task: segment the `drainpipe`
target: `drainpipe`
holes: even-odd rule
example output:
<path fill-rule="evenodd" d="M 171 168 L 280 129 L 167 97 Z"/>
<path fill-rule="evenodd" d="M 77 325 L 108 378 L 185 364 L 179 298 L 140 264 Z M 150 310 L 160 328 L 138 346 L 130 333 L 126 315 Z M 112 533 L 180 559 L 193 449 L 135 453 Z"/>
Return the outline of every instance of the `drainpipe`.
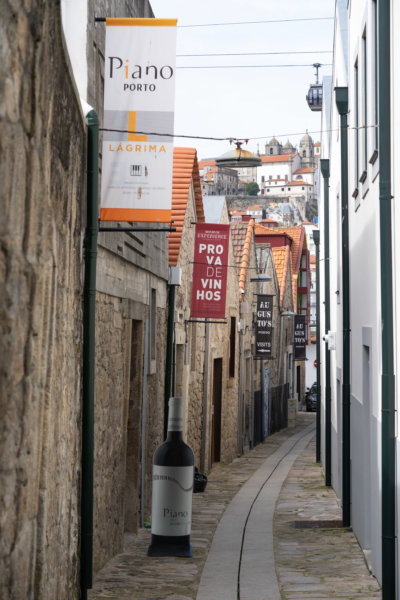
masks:
<path fill-rule="evenodd" d="M 327 333 L 330 329 L 330 260 L 329 255 L 330 251 L 329 244 L 329 180 L 330 174 L 329 163 L 329 159 L 320 159 L 321 172 L 324 179 L 324 252 L 325 274 L 325 332 Z M 325 482 L 326 486 L 331 486 L 331 374 L 330 353 L 327 342 L 325 345 Z"/>
<path fill-rule="evenodd" d="M 98 118 L 95 111 L 91 110 L 86 117 L 88 130 L 87 167 L 87 223 L 84 240 L 85 258 L 85 272 L 83 302 L 83 347 L 82 442 L 81 545 L 81 600 L 87 600 L 87 589 L 92 588 L 93 540 L 93 488 L 94 476 L 93 472 L 94 450 L 94 398 L 95 376 L 95 316 L 96 282 L 97 243 L 98 225 Z"/>
<path fill-rule="evenodd" d="M 320 463 L 320 456 L 321 442 L 320 438 L 321 414 L 321 399 L 320 376 L 320 340 L 321 342 L 320 333 L 320 261 L 320 230 L 314 230 L 313 233 L 314 242 L 316 247 L 316 302 L 317 342 L 317 387 L 317 402 L 316 425 L 316 462 Z"/>
<path fill-rule="evenodd" d="M 209 416 L 208 418 L 209 390 L 209 378 L 210 368 L 209 364 L 210 360 L 210 325 L 207 318 L 205 321 L 205 342 L 204 365 L 203 390 L 202 407 L 202 438 L 200 462 L 200 471 L 203 473 L 211 467 L 211 456 L 208 457 L 208 462 L 206 462 L 207 454 L 207 439 Z"/>
<path fill-rule="evenodd" d="M 167 436 L 168 414 L 168 403 L 171 396 L 172 374 L 173 349 L 174 339 L 174 324 L 175 302 L 175 285 L 170 285 L 169 290 L 169 308 L 167 326 L 166 357 L 165 382 L 164 405 L 164 440 Z"/>
<path fill-rule="evenodd" d="M 342 294 L 343 350 L 342 417 L 342 518 L 344 527 L 349 527 L 351 523 L 351 502 L 350 461 L 350 306 L 349 285 L 350 281 L 349 254 L 349 226 L 348 203 L 348 124 L 347 120 L 348 108 L 348 87 L 335 87 L 337 109 L 340 115 L 341 169 L 341 197 L 342 219 Z"/>
<path fill-rule="evenodd" d="M 264 402 L 266 390 L 265 387 L 265 366 L 264 359 L 260 359 L 260 378 L 261 400 L 261 409 L 260 430 L 261 430 L 260 437 L 262 443 L 266 437 L 264 434 Z M 268 436 L 268 431 L 267 434 Z"/>
<path fill-rule="evenodd" d="M 395 514 L 396 510 L 395 437 L 395 399 L 394 366 L 393 331 L 394 327 L 393 308 L 392 255 L 392 231 L 391 212 L 392 208 L 391 181 L 391 65 L 391 32 L 390 9 L 391 3 L 386 0 L 378 0 L 378 26 L 379 40 L 378 63 L 379 83 L 378 87 L 379 103 L 379 184 L 380 230 L 381 285 L 382 345 L 382 378 L 381 382 L 382 402 L 381 457 L 382 489 L 382 600 L 390 600 L 396 597 L 396 573 Z"/>

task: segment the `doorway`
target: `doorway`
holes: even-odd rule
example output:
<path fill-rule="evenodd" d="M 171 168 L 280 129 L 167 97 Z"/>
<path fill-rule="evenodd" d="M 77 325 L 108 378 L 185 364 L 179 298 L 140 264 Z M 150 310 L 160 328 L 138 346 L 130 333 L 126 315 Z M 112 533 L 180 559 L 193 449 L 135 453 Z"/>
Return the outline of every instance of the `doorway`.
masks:
<path fill-rule="evenodd" d="M 211 448 L 211 459 L 213 463 L 220 461 L 221 441 L 221 425 L 222 403 L 222 358 L 218 358 L 213 360 L 213 381 L 212 404 L 212 425 Z"/>
<path fill-rule="evenodd" d="M 303 400 L 301 393 L 301 367 L 298 365 L 296 368 L 296 388 L 298 405 L 300 406 L 302 404 Z"/>

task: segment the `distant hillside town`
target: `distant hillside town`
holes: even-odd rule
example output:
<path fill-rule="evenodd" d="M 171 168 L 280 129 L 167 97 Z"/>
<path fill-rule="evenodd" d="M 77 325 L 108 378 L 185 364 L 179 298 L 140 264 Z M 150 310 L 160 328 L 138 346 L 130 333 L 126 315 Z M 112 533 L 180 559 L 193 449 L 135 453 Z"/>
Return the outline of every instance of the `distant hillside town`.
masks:
<path fill-rule="evenodd" d="M 317 205 L 319 173 L 320 143 L 314 141 L 307 132 L 301 139 L 298 150 L 289 140 L 283 145 L 274 137 L 266 144 L 264 154 L 257 153 L 262 163 L 258 166 L 235 168 L 217 165 L 217 159 L 200 160 L 199 164 L 202 192 L 203 196 L 226 196 L 231 218 L 235 221 L 246 220 L 251 217 L 257 220 L 268 220 L 276 222 L 276 226 L 288 226 L 297 225 L 306 220 L 313 221 L 317 215 Z"/>

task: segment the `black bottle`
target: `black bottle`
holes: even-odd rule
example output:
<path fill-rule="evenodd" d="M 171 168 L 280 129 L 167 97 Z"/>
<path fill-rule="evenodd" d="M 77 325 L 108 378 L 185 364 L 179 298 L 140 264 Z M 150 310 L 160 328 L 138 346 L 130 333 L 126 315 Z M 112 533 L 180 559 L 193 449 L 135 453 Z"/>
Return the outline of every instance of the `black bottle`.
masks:
<path fill-rule="evenodd" d="M 151 543 L 148 550 L 148 556 L 173 556 L 192 557 L 192 548 L 190 542 L 192 503 L 192 499 L 194 476 L 194 459 L 193 450 L 182 440 L 183 418 L 183 398 L 175 397 L 169 399 L 169 406 L 167 439 L 155 452 L 153 460 L 152 518 L 152 532 Z"/>

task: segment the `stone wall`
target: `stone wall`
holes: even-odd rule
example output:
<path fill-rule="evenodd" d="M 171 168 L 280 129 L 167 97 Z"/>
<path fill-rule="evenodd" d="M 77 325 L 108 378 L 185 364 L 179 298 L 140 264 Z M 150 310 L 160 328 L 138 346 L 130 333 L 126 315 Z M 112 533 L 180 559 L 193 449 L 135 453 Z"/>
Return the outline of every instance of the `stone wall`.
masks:
<path fill-rule="evenodd" d="M 81 306 L 82 283 L 80 273 L 82 246 L 81 208 L 85 200 L 85 127 L 67 66 L 62 41 L 59 3 L 30 0 L 2 2 L 0 80 L 0 190 L 2 212 L 0 227 L 0 497 L 1 524 L 0 545 L 0 598 L 17 600 L 57 600 L 77 598 L 79 571 L 78 540 L 80 460 L 82 315 Z"/>
<path fill-rule="evenodd" d="M 211 452 L 212 420 L 213 376 L 213 361 L 219 358 L 222 359 L 223 374 L 222 384 L 221 428 L 220 451 L 220 460 L 225 463 L 229 463 L 236 457 L 238 445 L 238 411 L 239 389 L 239 339 L 238 324 L 240 319 L 239 310 L 239 281 L 233 250 L 232 240 L 230 240 L 229 248 L 226 293 L 226 324 L 210 325 L 210 375 L 208 385 L 208 401 L 210 420 L 208 427 L 209 434 L 208 438 L 206 462 L 208 468 L 212 468 Z M 231 333 L 235 336 L 235 348 L 233 373 L 230 373 L 230 346 L 231 324 L 235 330 Z M 221 219 L 221 223 L 229 224 L 229 219 L 226 204 Z"/>
<path fill-rule="evenodd" d="M 203 429 L 204 361 L 205 351 L 205 325 L 200 323 L 188 323 L 190 316 L 194 246 L 195 227 L 194 223 L 197 219 L 194 210 L 194 194 L 193 187 L 191 184 L 187 205 L 177 265 L 182 269 L 182 285 L 176 287 L 175 308 L 175 331 L 176 353 L 175 382 L 175 394 L 184 396 L 185 401 L 184 438 L 193 450 L 195 457 L 195 465 L 199 467 L 201 460 Z M 190 350 L 190 361 L 188 354 L 185 365 L 185 345 L 186 339 Z"/>
<path fill-rule="evenodd" d="M 163 441 L 164 415 L 164 383 L 165 373 L 167 285 L 165 280 L 134 264 L 126 258 L 122 260 L 116 253 L 100 245 L 98 255 L 98 264 L 96 330 L 95 486 L 94 541 L 94 571 L 99 570 L 104 563 L 123 548 L 124 532 L 135 533 L 143 520 L 151 515 L 151 482 L 152 460 L 155 449 Z M 153 252 L 157 252 L 161 234 L 145 234 L 154 237 Z M 152 323 L 151 298 L 153 292 L 155 299 L 155 322 Z M 145 361 L 145 338 L 146 334 L 149 342 L 148 354 Z M 151 349 L 151 327 L 154 327 L 154 348 Z M 146 377 L 146 397 L 143 399 L 144 377 Z M 141 489 L 142 469 L 144 477 L 144 490 Z M 130 244 L 131 251 L 135 243 L 133 239 Z M 145 421 L 145 432 L 142 426 L 143 417 Z M 116 238 L 122 237 L 117 233 Z"/>
<path fill-rule="evenodd" d="M 151 482 L 152 458 L 156 448 L 163 440 L 164 418 L 164 393 L 168 260 L 167 233 L 133 231 L 128 233 L 112 232 L 99 234 L 97 295 L 96 396 L 94 566 L 95 572 L 116 553 L 123 549 L 124 532 L 134 533 L 151 512 Z M 88 78 L 87 101 L 96 108 L 102 124 L 104 68 L 105 23 L 94 24 L 90 19 L 87 30 L 87 46 Z M 153 17 L 149 0 L 88 0 L 88 14 L 112 17 Z M 146 331 L 156 345 L 144 361 Z M 155 293 L 155 322 L 152 324 L 152 293 Z M 142 469 L 145 489 L 141 490 Z M 144 386 L 148 393 L 143 401 Z M 144 432 L 141 419 L 146 419 Z M 157 224 L 147 226 L 157 228 Z"/>

